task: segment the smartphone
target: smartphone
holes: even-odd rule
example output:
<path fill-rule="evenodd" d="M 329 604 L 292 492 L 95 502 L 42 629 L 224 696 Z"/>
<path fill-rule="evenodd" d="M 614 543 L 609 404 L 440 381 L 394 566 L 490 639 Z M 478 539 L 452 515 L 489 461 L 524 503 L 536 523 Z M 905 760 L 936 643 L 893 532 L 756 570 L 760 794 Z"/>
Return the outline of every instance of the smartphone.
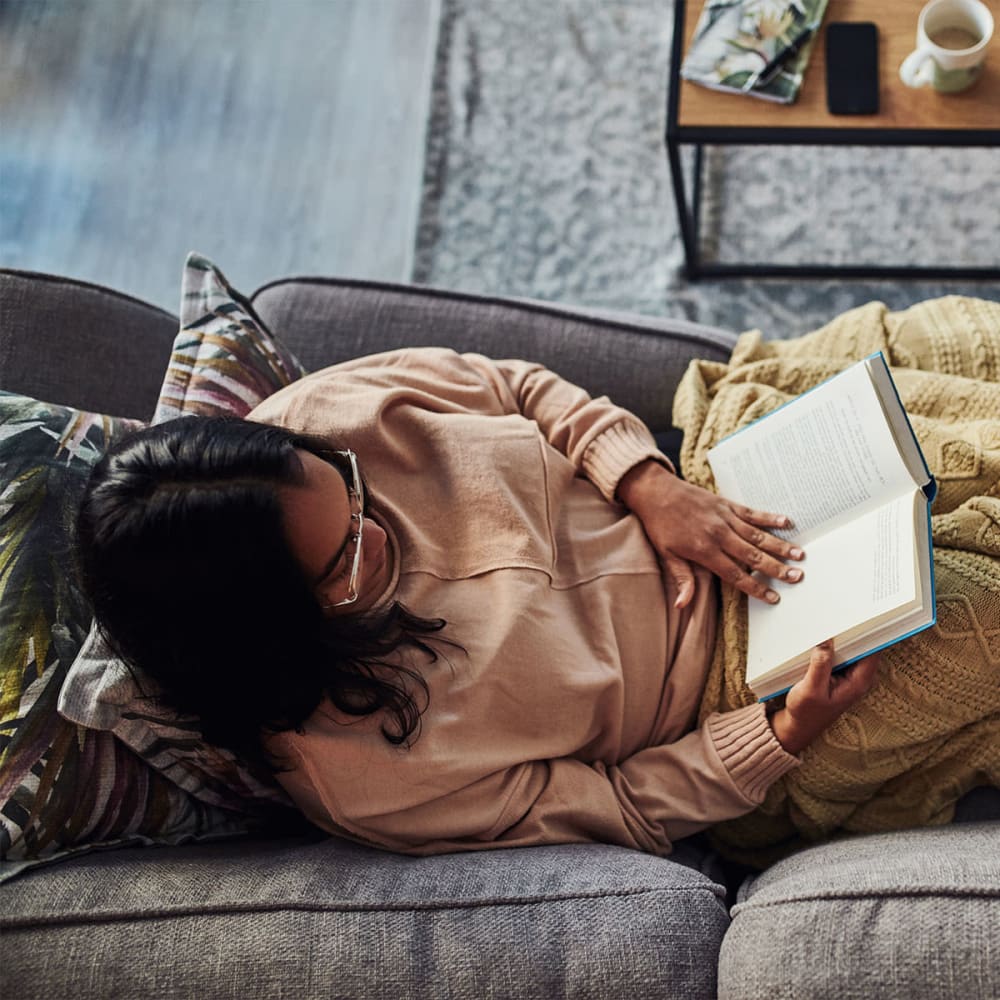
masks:
<path fill-rule="evenodd" d="M 878 34 L 876 25 L 871 22 L 832 22 L 826 28 L 826 75 L 828 108 L 831 114 L 876 114 L 879 108 L 878 73 Z"/>

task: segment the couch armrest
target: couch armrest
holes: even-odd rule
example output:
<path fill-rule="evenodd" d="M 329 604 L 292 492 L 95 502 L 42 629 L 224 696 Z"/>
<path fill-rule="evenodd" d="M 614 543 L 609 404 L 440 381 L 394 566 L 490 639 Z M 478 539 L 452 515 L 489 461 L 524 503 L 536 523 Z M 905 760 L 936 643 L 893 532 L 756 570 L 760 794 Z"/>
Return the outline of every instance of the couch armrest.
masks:
<path fill-rule="evenodd" d="M 606 394 L 641 417 L 655 432 L 670 428 L 672 399 L 679 378 L 693 358 L 727 361 L 737 337 L 731 332 L 678 320 L 571 307 L 532 300 L 482 296 L 411 285 L 338 279 L 288 278 L 265 285 L 252 295 L 253 306 L 270 329 L 284 340 L 309 370 L 366 354 L 409 346 L 446 346 L 461 351 L 474 351 L 496 358 L 519 358 L 540 362 L 596 395 Z"/>
<path fill-rule="evenodd" d="M 0 389 L 92 411 L 149 420 L 152 415 L 178 326 L 177 318 L 158 308 L 108 288 L 68 278 L 18 270 L 0 269 Z"/>

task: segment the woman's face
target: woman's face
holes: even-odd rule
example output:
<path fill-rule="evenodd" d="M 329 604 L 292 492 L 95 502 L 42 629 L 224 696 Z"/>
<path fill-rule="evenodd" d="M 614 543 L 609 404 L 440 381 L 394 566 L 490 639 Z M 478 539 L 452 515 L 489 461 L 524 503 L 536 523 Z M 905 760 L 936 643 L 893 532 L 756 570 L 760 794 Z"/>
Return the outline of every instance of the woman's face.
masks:
<path fill-rule="evenodd" d="M 285 530 L 294 555 L 306 572 L 321 605 L 334 604 L 346 594 L 352 564 L 350 540 L 358 528 L 351 516 L 352 506 L 345 478 L 335 467 L 308 451 L 298 449 L 297 453 L 302 463 L 304 478 L 302 485 L 283 487 L 279 492 Z M 393 573 L 392 556 L 385 531 L 371 518 L 365 516 L 361 544 L 361 554 L 357 582 L 358 599 L 354 603 L 325 609 L 326 615 L 353 614 L 369 609 L 384 591 Z"/>

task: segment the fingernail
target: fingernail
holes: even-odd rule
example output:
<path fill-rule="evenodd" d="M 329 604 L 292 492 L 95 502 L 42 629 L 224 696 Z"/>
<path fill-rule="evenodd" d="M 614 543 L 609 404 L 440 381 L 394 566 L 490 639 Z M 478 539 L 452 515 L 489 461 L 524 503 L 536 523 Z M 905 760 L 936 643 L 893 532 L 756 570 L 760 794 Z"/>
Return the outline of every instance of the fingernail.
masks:
<path fill-rule="evenodd" d="M 771 603 L 774 604 L 778 603 L 780 599 L 779 595 L 773 590 L 768 590 L 766 593 L 766 600 Z"/>
<path fill-rule="evenodd" d="M 793 582 L 798 582 L 802 578 L 803 574 L 801 570 L 795 569 L 791 569 L 786 572 L 786 579 Z"/>
<path fill-rule="evenodd" d="M 801 559 L 804 554 L 802 549 L 796 547 L 790 550 L 790 556 L 795 559 Z"/>

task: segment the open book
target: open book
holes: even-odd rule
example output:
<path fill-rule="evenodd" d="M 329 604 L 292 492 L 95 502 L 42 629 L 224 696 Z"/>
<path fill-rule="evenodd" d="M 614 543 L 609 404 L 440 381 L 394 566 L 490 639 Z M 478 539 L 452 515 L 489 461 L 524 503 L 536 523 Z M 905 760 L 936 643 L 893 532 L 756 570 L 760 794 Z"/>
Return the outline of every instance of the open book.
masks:
<path fill-rule="evenodd" d="M 902 405 L 883 355 L 878 353 L 858 363 L 720 442 L 707 454 L 720 495 L 757 509 L 789 516 L 793 528 L 773 533 L 805 548 L 804 580 L 797 584 L 771 581 L 782 600 L 774 606 L 752 598 L 748 603 L 747 684 L 761 700 L 782 693 L 805 674 L 813 646 L 833 636 L 836 666 L 843 666 L 932 625 L 936 619 L 929 507 L 937 489 Z"/>

